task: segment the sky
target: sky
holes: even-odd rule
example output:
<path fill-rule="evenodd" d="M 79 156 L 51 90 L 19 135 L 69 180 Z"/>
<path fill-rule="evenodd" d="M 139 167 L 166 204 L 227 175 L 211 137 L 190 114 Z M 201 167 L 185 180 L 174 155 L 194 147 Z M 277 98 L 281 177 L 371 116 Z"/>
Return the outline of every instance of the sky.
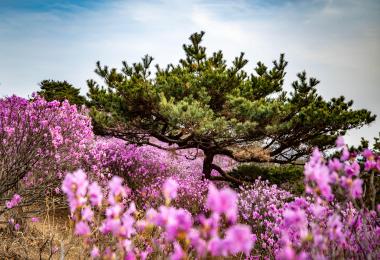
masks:
<path fill-rule="evenodd" d="M 91 79 L 99 80 L 94 72 L 96 60 L 112 67 L 121 67 L 121 61 L 125 60 L 129 63 L 137 62 L 147 53 L 155 58 L 154 63 L 164 66 L 169 63 L 177 63 L 183 56 L 182 44 L 187 42 L 188 37 L 194 32 L 205 31 L 204 44 L 210 53 L 222 49 L 226 58 L 230 61 L 244 51 L 248 60 L 247 71 L 251 72 L 257 62 L 261 61 L 268 65 L 283 52 L 289 62 L 285 84 L 285 89 L 290 90 L 290 83 L 296 79 L 296 74 L 304 70 L 321 81 L 317 91 L 327 99 L 343 95 L 349 100 L 354 100 L 354 108 L 365 108 L 380 116 L 380 87 L 379 83 L 380 67 L 380 0 L 285 0 L 217 1 L 179 0 L 175 1 L 67 0 L 58 1 L 46 0 L 0 0 L 0 97 L 14 94 L 25 97 L 38 90 L 38 83 L 45 79 L 66 80 L 86 93 L 86 80 Z M 358 144 L 361 136 L 371 139 L 380 132 L 380 117 L 368 127 L 350 131 L 346 138 L 348 144 Z"/>

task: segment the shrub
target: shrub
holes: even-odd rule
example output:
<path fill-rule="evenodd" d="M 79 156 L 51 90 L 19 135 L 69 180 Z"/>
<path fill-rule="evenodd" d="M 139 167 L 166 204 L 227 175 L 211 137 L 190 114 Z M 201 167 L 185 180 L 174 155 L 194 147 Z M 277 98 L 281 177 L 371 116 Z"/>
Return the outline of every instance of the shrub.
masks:
<path fill-rule="evenodd" d="M 261 256 L 279 259 L 365 258 L 376 259 L 380 256 L 380 204 L 367 206 L 364 202 L 363 197 L 367 191 L 363 189 L 363 181 L 361 177 L 363 173 L 378 175 L 380 170 L 380 157 L 369 150 L 354 155 L 349 153 L 347 147 L 343 144 L 338 147 L 341 151 L 341 157 L 325 160 L 317 148 L 305 166 L 304 175 L 306 196 L 298 197 L 258 179 L 252 185 L 241 187 L 238 194 L 228 188 L 218 189 L 210 183 L 205 205 L 207 217 L 202 215 L 197 218 L 184 208 L 173 207 L 180 186 L 173 178 L 163 183 L 163 196 L 159 195 L 163 204 L 148 209 L 135 206 L 129 195 L 129 190 L 122 185 L 122 179 L 114 176 L 108 184 L 107 192 L 102 192 L 97 184 L 89 182 L 86 175 L 80 171 L 66 176 L 62 189 L 68 197 L 76 234 L 82 238 L 87 252 L 95 258 L 99 256 L 106 257 L 127 256 L 134 260 L 136 256 L 145 259 L 148 255 L 153 258 L 166 257 L 181 259 L 185 257 L 205 258 L 222 257 L 242 257 L 241 252 L 252 258 Z M 249 226 L 237 224 L 239 211 L 241 221 Z M 360 168 L 359 159 L 363 161 L 364 168 Z"/>
<path fill-rule="evenodd" d="M 256 239 L 248 225 L 237 224 L 237 194 L 229 188 L 218 190 L 214 185 L 210 184 L 207 199 L 205 206 L 210 211 L 210 217 L 200 216 L 196 219 L 185 209 L 173 207 L 169 204 L 177 197 L 178 183 L 172 179 L 167 180 L 163 186 L 163 194 L 166 204 L 160 206 L 156 209 L 150 208 L 145 211 L 137 211 L 134 202 L 128 199 L 129 188 L 124 186 L 120 177 L 115 176 L 109 181 L 107 193 L 102 193 L 99 185 L 95 182 L 90 183 L 85 173 L 80 170 L 71 174 L 66 175 L 62 185 L 62 190 L 66 193 L 70 206 L 71 215 L 75 225 L 75 233 L 83 238 L 83 242 L 86 246 L 86 253 L 93 258 L 109 258 L 122 257 L 126 259 L 131 259 L 151 257 L 156 258 L 186 259 L 190 254 L 195 258 L 224 256 L 242 254 L 249 255 Z"/>
<path fill-rule="evenodd" d="M 61 103 L 56 101 L 49 102 L 38 96 L 31 101 L 15 96 L 0 99 L 0 199 L 4 200 L 9 193 L 18 189 L 23 198 L 22 204 L 29 204 L 43 196 L 47 192 L 59 187 L 60 180 L 66 171 L 72 171 L 81 166 L 82 157 L 93 137 L 90 120 L 86 115 L 78 113 L 75 105 L 71 105 L 66 101 Z"/>
<path fill-rule="evenodd" d="M 280 166 L 272 165 L 265 166 L 253 164 L 243 164 L 234 169 L 230 172 L 231 176 L 245 181 L 251 183 L 253 183 L 259 178 L 267 181 L 271 184 L 275 184 L 290 191 L 291 193 L 299 195 L 303 194 L 304 190 L 303 177 L 303 166 L 283 165 Z"/>

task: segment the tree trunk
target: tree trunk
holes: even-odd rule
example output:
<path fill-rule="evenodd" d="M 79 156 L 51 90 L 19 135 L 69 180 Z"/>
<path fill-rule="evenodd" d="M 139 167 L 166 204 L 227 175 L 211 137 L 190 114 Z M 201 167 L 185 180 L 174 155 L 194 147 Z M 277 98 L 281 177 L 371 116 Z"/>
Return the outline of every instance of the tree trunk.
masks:
<path fill-rule="evenodd" d="M 211 179 L 212 165 L 213 160 L 214 156 L 214 154 L 206 151 L 204 151 L 205 157 L 203 163 L 203 177 L 210 180 Z"/>
<path fill-rule="evenodd" d="M 205 157 L 203 163 L 203 178 L 210 180 L 219 181 L 224 181 L 236 184 L 238 186 L 244 183 L 243 181 L 235 178 L 231 176 L 223 170 L 220 166 L 213 164 L 213 159 L 216 154 L 214 153 L 204 151 Z M 211 174 L 212 170 L 216 170 L 220 175 L 221 176 L 211 176 Z"/>

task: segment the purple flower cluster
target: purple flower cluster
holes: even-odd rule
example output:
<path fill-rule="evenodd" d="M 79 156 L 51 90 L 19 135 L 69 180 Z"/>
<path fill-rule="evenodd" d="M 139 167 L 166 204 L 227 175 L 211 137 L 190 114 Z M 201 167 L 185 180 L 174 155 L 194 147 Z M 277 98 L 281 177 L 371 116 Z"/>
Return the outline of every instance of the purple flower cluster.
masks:
<path fill-rule="evenodd" d="M 138 257 L 144 259 L 149 255 L 162 254 L 174 259 L 185 259 L 193 250 L 199 257 L 214 256 L 226 256 L 241 253 L 249 255 L 254 245 L 256 238 L 248 225 L 238 224 L 237 219 L 238 210 L 237 203 L 237 194 L 230 189 L 226 188 L 219 190 L 214 186 L 210 184 L 206 206 L 210 211 L 210 217 L 201 215 L 195 220 L 190 212 L 185 209 L 175 207 L 170 205 L 170 200 L 176 198 L 178 185 L 173 179 L 168 179 L 163 186 L 163 194 L 168 204 L 159 206 L 158 209 L 150 208 L 143 212 L 139 212 L 133 202 L 128 203 L 127 198 L 130 191 L 123 183 L 122 178 L 115 176 L 108 183 L 107 196 L 104 195 L 95 182 L 90 183 L 84 171 L 77 171 L 71 174 L 67 174 L 61 186 L 69 201 L 72 218 L 75 223 L 75 234 L 83 237 L 85 243 L 92 245 L 90 255 L 94 258 L 102 256 L 122 256 L 129 259 L 134 259 Z M 93 236 L 110 235 L 115 238 L 116 246 L 97 244 Z M 145 241 L 145 245 L 141 246 L 136 243 L 139 239 Z M 100 215 L 97 217 L 93 216 L 96 211 Z M 98 187 L 93 190 L 89 187 Z M 91 198 L 97 198 L 94 202 Z"/>
<path fill-rule="evenodd" d="M 376 259 L 380 256 L 380 215 L 379 206 L 374 206 L 375 198 L 372 198 L 372 207 L 368 206 L 363 197 L 366 190 L 374 192 L 374 188 L 369 181 L 365 190 L 362 175 L 370 179 L 378 175 L 380 171 L 377 167 L 380 157 L 369 150 L 354 154 L 349 151 L 342 138 L 339 138 L 337 148 L 341 150 L 341 155 L 328 160 L 324 159 L 321 153 L 316 148 L 305 168 L 305 183 L 307 195 L 303 197 L 295 197 L 273 185 L 257 180 L 253 185 L 241 187 L 239 194 L 239 212 L 242 219 L 251 226 L 257 237 L 256 249 L 251 253 L 255 256 L 262 255 L 280 259 L 317 259 L 340 258 L 360 258 L 364 256 Z"/>
<path fill-rule="evenodd" d="M 302 198 L 297 198 L 293 201 L 286 204 L 282 214 L 282 218 L 277 224 L 280 231 L 279 246 L 276 250 L 276 254 L 280 259 L 299 258 L 305 259 L 344 258 L 360 258 L 364 256 L 376 259 L 380 256 L 380 224 L 380 215 L 375 208 L 368 207 L 363 200 L 363 180 L 359 177 L 363 174 L 373 175 L 378 174 L 377 166 L 367 167 L 380 160 L 367 150 L 360 154 L 351 154 L 341 138 L 336 142 L 341 150 L 341 158 L 333 158 L 326 161 L 316 148 L 310 160 L 305 166 L 305 178 L 306 190 L 310 197 Z"/>
<path fill-rule="evenodd" d="M 83 172 L 67 175 L 64 183 L 68 182 L 64 191 L 72 190 L 67 194 L 76 224 L 75 232 L 85 238 L 86 243 L 93 243 L 92 256 L 105 256 L 120 255 L 145 258 L 150 255 L 170 256 L 173 260 L 187 258 L 190 252 L 195 252 L 198 257 L 223 257 L 243 253 L 247 256 L 256 257 L 263 255 L 280 259 L 302 259 L 340 257 L 356 257 L 362 254 L 370 255 L 376 258 L 379 254 L 380 241 L 379 210 L 370 210 L 362 202 L 363 190 L 363 181 L 360 177 L 363 171 L 375 173 L 377 169 L 378 156 L 367 150 L 354 156 L 344 144 L 340 144 L 341 157 L 325 160 L 320 152 L 316 149 L 305 167 L 305 181 L 307 197 L 295 197 L 290 193 L 259 179 L 251 185 L 241 187 L 238 193 L 226 187 L 219 189 L 212 184 L 201 180 L 201 160 L 187 160 L 185 155 L 190 151 L 172 153 L 149 147 L 136 147 L 110 139 L 107 147 L 119 147 L 111 153 L 109 149 L 98 149 L 96 155 L 102 154 L 104 163 L 117 161 L 124 171 L 130 172 L 126 179 L 129 184 L 135 185 L 133 190 L 123 187 L 121 178 L 114 176 L 108 183 L 107 178 L 99 178 L 103 184 L 103 191 L 96 182 L 89 183 Z M 114 246 L 91 242 L 91 237 L 97 233 L 114 236 L 117 242 L 116 251 Z M 193 190 L 206 187 L 205 192 L 197 194 L 198 211 L 186 202 L 186 198 L 191 198 Z M 111 163 L 106 167 L 97 167 L 99 174 L 91 175 L 93 177 L 108 171 L 110 177 L 114 175 L 115 165 Z M 104 211 L 104 218 L 96 225 L 95 212 Z M 140 199 L 140 203 L 134 204 L 131 200 Z M 248 225 L 237 224 L 239 219 Z M 194 212 L 202 213 L 195 217 Z M 162 196 L 158 191 L 162 188 Z"/>
<path fill-rule="evenodd" d="M 21 190 L 5 203 L 5 209 L 12 209 L 28 198 L 22 191 L 43 184 L 48 185 L 58 193 L 62 190 L 68 199 L 75 234 L 83 238 L 88 255 L 94 258 L 123 258 L 127 259 L 168 258 L 172 259 L 238 257 L 283 259 L 380 258 L 380 205 L 376 199 L 376 184 L 380 171 L 380 156 L 369 149 L 359 152 L 351 152 L 340 136 L 337 141 L 338 156 L 328 159 L 316 148 L 304 168 L 305 196 L 296 197 L 286 191 L 259 179 L 250 185 L 242 186 L 236 191 L 221 183 L 217 186 L 202 178 L 202 160 L 204 155 L 195 149 L 178 150 L 152 139 L 158 145 L 168 149 L 164 150 L 149 146 L 135 146 L 118 139 L 94 137 L 89 118 L 67 102 L 48 102 L 37 96 L 31 101 L 14 96 L 0 99 L 0 163 L 4 169 L 14 169 L 11 165 L 22 165 L 23 172 L 2 171 L 0 178 L 0 190 L 14 175 L 24 179 L 19 186 Z M 216 157 L 213 161 L 227 171 L 237 163 L 225 157 Z M 13 215 L 9 222 L 13 230 L 21 230 L 21 226 Z M 73 172 L 66 175 L 61 183 L 65 172 Z M 32 217 L 31 222 L 39 221 Z"/>
<path fill-rule="evenodd" d="M 191 149 L 183 151 L 166 151 L 150 146 L 146 146 L 136 147 L 116 138 L 101 138 L 97 137 L 94 141 L 89 150 L 84 156 L 85 160 L 83 167 L 89 174 L 89 178 L 96 181 L 103 187 L 107 186 L 107 181 L 115 175 L 122 177 L 126 183 L 131 189 L 130 197 L 134 200 L 136 204 L 146 209 L 150 207 L 156 207 L 161 204 L 165 200 L 170 199 L 172 204 L 180 207 L 184 207 L 188 209 L 193 213 L 198 213 L 205 210 L 204 203 L 207 193 L 209 182 L 203 179 L 202 170 L 202 153 L 195 160 L 189 160 L 186 158 L 195 152 Z M 166 194 L 163 198 L 159 191 L 169 177 L 178 184 L 176 200 L 172 199 L 174 194 Z M 227 170 L 231 165 L 231 161 L 225 160 L 222 164 Z M 156 141 L 158 145 L 165 146 L 165 144 Z"/>
<path fill-rule="evenodd" d="M 239 198 L 239 214 L 243 221 L 251 226 L 257 237 L 257 247 L 261 249 L 256 253 L 260 254 L 271 255 L 273 256 L 277 248 L 278 250 L 278 242 L 280 235 L 279 223 L 283 220 L 283 209 L 289 200 L 293 200 L 293 196 L 288 192 L 279 188 L 275 185 L 270 185 L 268 181 L 264 181 L 257 179 L 254 183 L 248 186 L 241 186 L 238 194 Z"/>
<path fill-rule="evenodd" d="M 87 147 L 92 141 L 93 135 L 90 118 L 83 113 L 86 111 L 78 112 L 76 105 L 70 105 L 67 101 L 61 102 L 54 101 L 49 102 L 38 96 L 33 96 L 32 101 L 16 96 L 12 96 L 0 99 L 0 164 L 3 170 L 0 175 L 0 193 L 8 191 L 4 188 L 10 189 L 13 188 L 11 184 L 16 185 L 18 183 L 23 187 L 37 187 L 43 185 L 49 185 L 53 189 L 59 186 L 59 180 L 63 172 L 72 171 L 80 167 L 84 154 L 86 153 Z"/>
<path fill-rule="evenodd" d="M 6 206 L 9 210 L 10 209 L 16 206 L 21 202 L 22 198 L 19 194 L 16 193 L 16 195 L 15 193 L 10 201 L 6 201 Z"/>

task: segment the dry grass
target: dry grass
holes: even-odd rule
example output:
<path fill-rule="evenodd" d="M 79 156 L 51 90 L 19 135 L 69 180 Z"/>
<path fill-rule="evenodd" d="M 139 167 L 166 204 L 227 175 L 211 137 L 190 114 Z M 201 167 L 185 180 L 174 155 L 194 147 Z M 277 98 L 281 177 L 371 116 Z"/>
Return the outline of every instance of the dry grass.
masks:
<path fill-rule="evenodd" d="M 13 230 L 7 222 L 9 215 L 5 214 L 2 217 L 0 227 L 0 259 L 85 259 L 86 257 L 83 253 L 82 244 L 78 237 L 73 236 L 73 228 L 69 218 L 67 209 L 56 209 L 53 202 L 47 200 L 44 209 L 44 213 L 35 216 L 40 218 L 39 222 L 33 223 L 29 220 L 17 219 L 17 223 L 23 223 L 19 231 Z M 35 205 L 28 209 L 34 208 L 42 208 Z"/>
<path fill-rule="evenodd" d="M 239 160 L 246 161 L 255 160 L 259 160 L 265 162 L 265 161 L 269 161 L 270 157 L 269 151 L 265 149 L 264 149 L 257 144 L 252 144 L 248 145 L 240 146 L 237 145 L 229 147 L 229 150 L 231 150 L 233 154 L 233 156 Z"/>

